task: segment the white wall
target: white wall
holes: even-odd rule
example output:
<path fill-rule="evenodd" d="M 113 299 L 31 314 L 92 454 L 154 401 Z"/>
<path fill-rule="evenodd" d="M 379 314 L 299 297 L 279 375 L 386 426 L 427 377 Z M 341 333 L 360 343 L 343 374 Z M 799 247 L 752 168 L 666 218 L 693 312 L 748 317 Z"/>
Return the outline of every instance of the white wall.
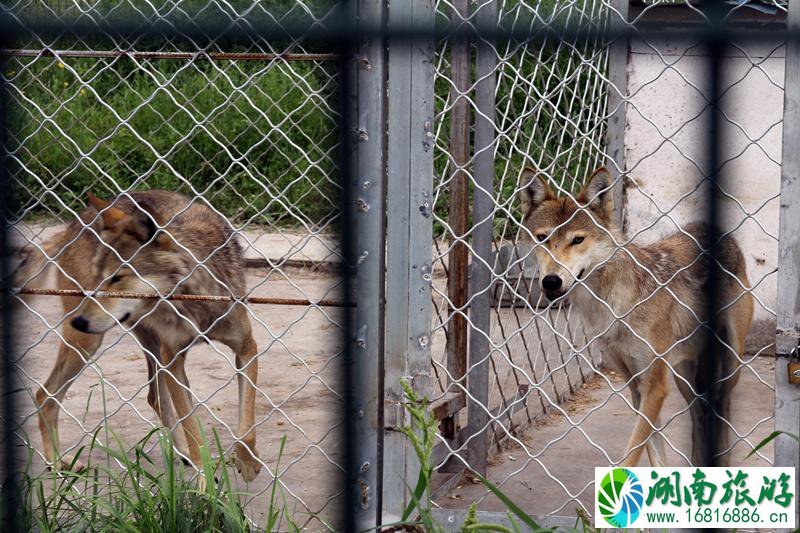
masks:
<path fill-rule="evenodd" d="M 632 99 L 627 107 L 626 164 L 630 176 L 638 181 L 638 186 L 628 182 L 626 192 L 628 233 L 641 232 L 638 242 L 648 242 L 676 229 L 676 225 L 706 218 L 706 190 L 700 185 L 703 170 L 707 171 L 709 163 L 707 141 L 710 115 L 704 95 L 708 95 L 708 60 L 702 49 L 685 44 L 665 41 L 631 42 L 628 89 Z M 727 195 L 719 195 L 725 231 L 732 229 L 746 257 L 749 278 L 758 299 L 750 349 L 762 347 L 774 337 L 774 314 L 776 294 L 777 249 L 783 97 L 784 47 L 778 42 L 771 45 L 751 44 L 725 52 L 720 88 L 726 90 L 721 107 L 731 121 L 721 130 L 724 137 L 721 160 L 727 160 L 720 175 Z"/>

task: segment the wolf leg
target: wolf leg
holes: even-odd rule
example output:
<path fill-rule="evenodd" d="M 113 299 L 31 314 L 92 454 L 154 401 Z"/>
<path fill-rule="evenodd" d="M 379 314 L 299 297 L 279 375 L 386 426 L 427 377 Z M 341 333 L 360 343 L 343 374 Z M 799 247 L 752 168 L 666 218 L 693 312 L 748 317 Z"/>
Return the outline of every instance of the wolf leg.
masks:
<path fill-rule="evenodd" d="M 654 430 L 648 441 L 646 447 L 649 461 L 652 467 L 661 467 L 666 466 L 665 442 L 662 433 L 660 414 L 656 414 L 655 420 L 652 420 L 653 426 L 658 429 Z"/>
<path fill-rule="evenodd" d="M 171 432 L 173 444 L 183 457 L 188 457 L 188 448 L 185 435 L 182 426 L 178 425 L 174 412 L 167 381 L 167 375 L 163 370 L 159 371 L 157 360 L 160 356 L 161 350 L 160 341 L 153 335 L 145 331 L 136 331 L 135 334 L 143 349 L 148 369 L 148 394 L 147 399 L 148 403 L 161 421 L 162 425 Z"/>
<path fill-rule="evenodd" d="M 720 345 L 719 348 L 722 353 L 722 371 L 715 372 L 714 399 L 713 413 L 698 386 L 695 379 L 696 371 L 696 362 L 688 359 L 678 367 L 679 373 L 688 383 L 676 376 L 676 385 L 689 406 L 692 423 L 692 466 L 703 466 L 706 461 L 704 454 L 704 447 L 707 441 L 706 433 L 711 426 L 709 416 L 717 418 L 713 425 L 717 430 L 714 454 L 720 454 L 716 459 L 716 466 L 728 466 L 730 459 L 729 453 L 731 429 L 728 425 L 731 421 L 731 401 L 732 391 L 739 379 L 740 372 L 734 372 L 739 364 L 736 357 L 725 347 Z M 732 348 L 741 354 L 739 340 L 742 346 L 744 339 L 729 339 Z"/>
<path fill-rule="evenodd" d="M 645 446 L 650 464 L 655 467 L 665 466 L 665 451 L 664 440 L 660 430 L 654 432 L 647 441 Z M 630 388 L 633 407 L 638 411 L 641 407 L 641 394 L 638 386 L 637 379 L 630 380 L 630 377 L 626 378 L 630 381 Z M 660 417 L 658 414 L 652 424 L 657 428 L 661 428 Z"/>
<path fill-rule="evenodd" d="M 237 431 L 240 442 L 237 442 L 235 447 L 237 468 L 245 481 L 251 481 L 260 473 L 261 465 L 256 447 L 255 412 L 255 399 L 258 369 L 257 346 L 251 335 L 243 344 L 242 348 L 236 352 L 237 375 L 239 398 L 239 426 Z"/>
<path fill-rule="evenodd" d="M 641 376 L 634 378 L 632 373 L 624 362 L 624 358 L 619 355 L 616 359 L 617 363 L 613 366 L 622 376 L 627 383 L 631 394 L 632 406 L 639 412 L 641 405 L 641 394 L 639 390 L 639 384 Z M 646 447 L 649 459 L 652 466 L 663 466 L 665 455 L 663 438 L 659 432 L 654 433 L 651 438 L 647 440 Z M 660 427 L 660 423 L 655 423 L 656 427 Z"/>
<path fill-rule="evenodd" d="M 666 365 L 659 361 L 655 361 L 650 369 L 642 376 L 640 388 L 641 396 L 641 404 L 634 430 L 626 448 L 626 458 L 622 461 L 622 466 L 631 467 L 635 466 L 638 462 L 644 449 L 647 445 L 653 432 L 653 425 L 657 423 L 660 411 L 668 393 L 666 378 Z"/>
<path fill-rule="evenodd" d="M 162 344 L 161 349 L 161 362 L 165 368 L 159 370 L 159 375 L 164 375 L 167 388 L 169 391 L 172 403 L 179 418 L 185 435 L 189 458 L 195 467 L 199 467 L 201 463 L 200 448 L 201 439 L 199 426 L 193 413 L 191 395 L 188 385 L 188 379 L 185 373 L 184 365 L 185 361 L 185 354 L 177 355 Z"/>
<path fill-rule="evenodd" d="M 664 439 L 660 430 L 652 432 L 653 433 L 646 443 L 646 448 L 649 461 L 652 466 L 656 467 L 665 466 L 665 452 Z M 641 404 L 641 395 L 635 380 L 632 380 L 630 387 L 633 405 L 636 410 L 640 410 Z M 661 428 L 660 415 L 656 415 L 656 420 L 653 421 L 653 425 L 657 428 Z"/>
<path fill-rule="evenodd" d="M 58 467 L 75 471 L 83 471 L 83 465 L 72 457 L 59 455 L 59 443 L 58 422 L 61 404 L 70 386 L 83 368 L 99 347 L 102 341 L 103 335 L 87 334 L 78 331 L 66 324 L 62 328 L 63 339 L 60 345 L 56 362 L 43 386 L 37 392 L 35 398 L 38 408 L 38 424 L 42 438 L 44 454 L 47 461 L 51 465 L 59 461 Z"/>
<path fill-rule="evenodd" d="M 696 375 L 696 363 L 694 359 L 687 358 L 676 366 L 677 375 L 675 377 L 675 382 L 678 389 L 689 407 L 689 411 L 691 419 L 691 429 L 692 445 L 691 462 L 693 466 L 701 466 L 703 462 L 702 451 L 702 445 L 704 437 L 705 419 L 707 409 L 703 401 L 700 397 L 701 393 L 697 390 Z"/>
<path fill-rule="evenodd" d="M 262 467 L 256 447 L 255 412 L 255 401 L 258 373 L 257 345 L 253 338 L 251 325 L 246 307 L 242 305 L 234 305 L 223 323 L 211 333 L 212 337 L 228 346 L 235 353 L 239 403 L 237 439 L 235 446 L 235 460 L 237 468 L 245 481 L 251 481 L 258 475 Z"/>
<path fill-rule="evenodd" d="M 155 388 L 158 401 L 159 409 L 158 413 L 164 427 L 170 430 L 173 440 L 173 444 L 180 454 L 185 457 L 189 457 L 189 449 L 183 424 L 179 424 L 173 409 L 167 374 L 163 369 L 157 373 L 157 380 L 151 382 L 151 388 Z"/>
<path fill-rule="evenodd" d="M 716 466 L 729 466 L 732 453 L 731 446 L 731 439 L 733 432 L 731 413 L 731 402 L 733 391 L 741 375 L 740 360 L 744 351 L 745 335 L 738 335 L 733 331 L 726 339 L 731 347 L 719 346 L 722 353 L 722 371 L 716 384 L 715 399 L 715 413 L 719 420 L 715 423 L 718 429 L 716 437 L 716 453 L 722 455 L 717 455 Z"/>

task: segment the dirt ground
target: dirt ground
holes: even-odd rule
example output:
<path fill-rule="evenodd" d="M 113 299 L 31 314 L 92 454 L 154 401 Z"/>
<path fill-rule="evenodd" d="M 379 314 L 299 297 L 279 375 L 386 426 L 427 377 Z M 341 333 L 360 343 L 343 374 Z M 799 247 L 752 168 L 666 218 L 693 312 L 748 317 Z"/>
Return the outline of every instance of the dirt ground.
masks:
<path fill-rule="evenodd" d="M 600 376 L 581 387 L 564 406 L 567 417 L 555 410 L 542 422 L 528 428 L 517 441 L 510 443 L 494 456 L 490 464 L 487 477 L 499 485 L 506 494 L 526 511 L 537 516 L 575 516 L 575 509 L 580 507 L 592 515 L 594 467 L 605 466 L 622 459 L 627 441 L 635 422 L 635 416 L 628 404 L 630 397 L 628 391 L 614 392 L 611 387 L 619 390 L 623 382 L 616 376 L 609 374 L 611 386 Z M 732 424 L 738 434 L 731 461 L 733 465 L 768 466 L 773 453 L 771 444 L 760 450 L 760 455 L 745 458 L 752 448 L 773 431 L 774 361 L 771 357 L 759 357 L 741 370 L 742 376 L 734 391 Z M 673 385 L 662 413 L 663 433 L 666 438 L 667 464 L 686 467 L 691 456 L 690 419 L 684 400 Z M 445 508 L 466 509 L 472 501 L 480 501 L 479 509 L 497 511 L 505 510 L 500 501 L 490 494 L 479 484 L 464 482 L 437 503 Z M 645 453 L 640 465 L 648 465 Z"/>
<path fill-rule="evenodd" d="M 338 412 L 341 406 L 340 367 L 341 313 L 340 309 L 259 305 L 251 306 L 254 335 L 261 351 L 256 406 L 258 448 L 263 461 L 274 469 L 281 438 L 286 435 L 286 448 L 280 462 L 280 480 L 289 508 L 300 523 L 306 522 L 310 530 L 323 530 L 323 524 L 314 518 L 315 514 L 328 521 L 337 512 L 341 453 Z M 147 403 L 146 363 L 137 342 L 118 327 L 107 332 L 102 348 L 69 390 L 62 408 L 60 434 L 63 452 L 74 451 L 90 442 L 90 435 L 98 431 L 99 440 L 115 447 L 114 435 L 131 447 L 159 422 Z M 190 351 L 186 366 L 197 410 L 207 432 L 216 427 L 226 445 L 237 425 L 238 403 L 232 353 L 223 345 L 198 345 Z M 40 317 L 29 311 L 20 315 L 19 342 L 24 390 L 20 398 L 26 438 L 39 451 L 41 444 L 32 397 L 51 369 L 60 340 L 56 330 L 50 330 L 63 318 L 57 298 L 35 297 L 29 303 Z M 280 274 L 248 270 L 248 288 L 260 284 L 253 295 L 293 298 L 320 298 L 338 284 L 338 279 L 298 269 L 290 272 L 291 281 Z M 231 468 L 241 490 L 254 495 L 246 509 L 252 520 L 263 525 L 272 473 L 263 468 L 259 477 L 246 486 Z M 32 465 L 33 472 L 41 472 L 44 462 L 37 454 Z M 105 460 L 105 456 L 97 452 L 95 460 Z"/>
<path fill-rule="evenodd" d="M 596 355 L 571 353 L 559 336 L 570 337 L 575 330 L 564 310 L 534 319 L 529 310 L 508 308 L 492 315 L 493 352 L 490 379 L 490 409 L 527 392 L 527 405 L 519 407 L 513 419 L 524 428 L 517 442 L 509 442 L 492 459 L 488 477 L 527 511 L 539 515 L 573 515 L 579 505 L 591 511 L 593 468 L 620 460 L 635 418 L 627 402 L 629 397 L 616 377 L 610 374 L 610 385 L 600 376 L 593 377 L 589 362 L 596 364 Z M 278 474 L 291 513 L 312 532 L 324 529 L 324 523 L 335 517 L 341 502 L 340 485 L 342 450 L 340 437 L 341 309 L 320 308 L 251 305 L 254 334 L 259 346 L 259 392 L 256 403 L 258 446 L 262 460 L 271 468 L 246 486 L 237 475 L 238 489 L 253 494 L 245 511 L 258 524 L 264 524 L 271 478 L 282 436 L 288 439 Z M 62 451 L 71 452 L 89 444 L 93 432 L 104 443 L 115 445 L 114 436 L 131 447 L 159 422 L 147 403 L 146 368 L 143 354 L 134 339 L 116 327 L 107 333 L 100 351 L 68 391 L 60 421 Z M 18 342 L 23 385 L 20 395 L 25 434 L 20 439 L 21 448 L 28 442 L 41 449 L 32 396 L 49 373 L 59 344 L 58 326 L 63 317 L 57 298 L 35 297 L 29 303 L 33 310 L 20 314 Z M 190 351 L 186 366 L 198 411 L 207 431 L 215 427 L 228 445 L 237 422 L 238 400 L 231 352 L 221 345 L 199 345 Z M 763 458 L 743 459 L 750 449 L 773 429 L 773 359 L 761 356 L 745 368 L 735 394 L 733 423 L 741 439 L 734 449 L 734 464 L 767 464 Z M 247 287 L 257 287 L 252 295 L 294 298 L 336 298 L 337 277 L 301 268 L 286 268 L 283 272 L 248 269 Z M 253 236 L 247 256 L 281 256 L 314 260 L 330 260 L 334 246 L 327 240 L 286 235 Z M 681 396 L 673 389 L 664 411 L 669 464 L 682 464 L 682 453 L 690 456 L 689 419 Z M 501 504 L 478 485 L 464 483 L 438 502 L 444 508 L 466 508 L 472 500 L 480 500 L 480 509 L 501 510 Z M 444 329 L 434 321 L 433 356 L 443 385 Z M 562 401 L 566 417 L 553 408 L 543 419 L 542 404 Z M 41 456 L 35 454 L 32 468 L 35 473 L 44 468 Z M 442 291 L 444 280 L 435 276 L 434 283 Z M 772 448 L 764 448 L 763 457 L 772 458 Z M 94 459 L 106 461 L 99 452 Z"/>

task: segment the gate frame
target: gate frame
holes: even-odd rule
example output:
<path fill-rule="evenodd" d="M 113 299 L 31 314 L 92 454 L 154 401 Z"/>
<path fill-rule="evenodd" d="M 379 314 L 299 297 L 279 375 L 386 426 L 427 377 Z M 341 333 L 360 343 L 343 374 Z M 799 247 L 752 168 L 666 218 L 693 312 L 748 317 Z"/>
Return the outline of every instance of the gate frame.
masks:
<path fill-rule="evenodd" d="M 352 486 L 346 486 L 356 531 L 369 530 L 380 524 L 381 515 L 382 451 L 382 387 L 384 336 L 384 302 L 385 237 L 384 224 L 385 201 L 384 178 L 386 141 L 384 96 L 385 90 L 384 37 L 375 35 L 361 35 L 383 21 L 383 2 L 379 0 L 356 0 L 347 4 L 348 15 L 358 30 L 358 39 L 351 50 L 355 58 L 343 57 L 343 84 L 352 90 L 343 95 L 342 111 L 346 118 L 342 123 L 355 131 L 342 131 L 342 140 L 348 153 L 344 179 L 348 180 L 349 208 L 354 229 L 352 243 L 342 242 L 342 249 L 346 250 L 343 275 L 349 277 L 355 268 L 355 300 L 357 304 L 351 324 L 353 329 L 347 332 L 350 356 L 349 365 L 345 370 L 351 378 L 352 390 L 346 392 L 349 398 L 346 425 L 352 427 L 351 457 L 349 467 Z M 350 280 L 344 280 L 345 291 L 350 289 Z"/>
<path fill-rule="evenodd" d="M 800 34 L 800 0 L 789 0 L 787 19 L 787 34 L 784 83 L 783 140 L 781 163 L 781 174 L 778 266 L 776 323 L 774 429 L 800 436 L 800 386 L 788 382 L 789 362 L 793 355 L 797 358 L 800 341 L 800 267 L 800 233 L 796 232 L 800 224 L 800 212 L 797 208 L 800 203 L 800 153 L 796 148 L 800 142 Z M 780 434 L 774 441 L 774 466 L 795 467 L 795 495 L 800 494 L 800 442 Z M 795 523 L 800 526 L 800 507 L 795 506 Z"/>
<path fill-rule="evenodd" d="M 405 399 L 399 380 L 406 379 L 420 397 L 430 397 L 433 387 L 431 360 L 431 321 L 432 239 L 422 236 L 432 236 L 434 121 L 434 38 L 415 35 L 409 38 L 390 39 L 388 44 L 387 131 L 389 137 L 388 150 L 386 216 L 386 301 L 384 360 L 384 402 L 379 408 L 383 413 L 383 523 L 393 522 L 401 516 L 409 498 L 406 480 L 415 480 L 420 466 L 413 448 L 399 428 L 410 424 L 403 406 Z M 388 27 L 414 28 L 433 33 L 435 17 L 434 0 L 408 0 L 389 3 Z"/>
<path fill-rule="evenodd" d="M 431 297 L 434 80 L 434 40 L 416 35 L 410 39 L 390 39 L 388 47 L 387 122 L 386 213 L 386 299 L 390 302 L 385 317 L 383 432 L 383 523 L 399 518 L 408 501 L 408 489 L 402 479 L 415 479 L 419 464 L 414 452 L 397 428 L 407 423 L 399 380 L 406 377 L 423 398 L 432 392 L 431 357 Z M 800 256 L 800 234 L 792 230 L 800 226 L 800 213 L 790 208 L 800 203 L 800 153 L 790 148 L 800 143 L 800 33 L 787 40 L 782 160 L 775 384 L 775 429 L 800 435 L 800 387 L 788 383 L 788 363 L 800 350 L 800 299 L 800 266 L 790 260 Z M 489 42 L 478 38 L 475 123 L 474 184 L 487 191 L 474 197 L 473 218 L 483 221 L 473 229 L 473 251 L 489 264 L 492 240 L 491 205 L 481 205 L 493 195 L 495 52 Z M 470 430 L 488 427 L 490 414 L 487 404 L 476 405 L 488 392 L 488 358 L 491 346 L 489 331 L 491 308 L 483 287 L 492 270 L 472 268 L 468 301 L 461 312 L 469 312 L 471 322 L 467 353 L 454 354 L 457 360 L 447 362 L 448 370 L 461 368 L 467 373 L 467 399 Z M 615 216 L 622 226 L 625 221 L 624 197 L 626 108 L 630 39 L 622 37 L 610 43 L 608 59 L 608 124 L 606 132 L 606 163 L 612 174 Z M 389 25 L 432 30 L 435 0 L 410 0 L 392 3 L 388 9 Z M 800 470 L 800 444 L 785 435 L 775 439 L 775 466 L 790 466 Z M 626 32 L 628 24 L 628 0 L 610 0 L 609 27 L 612 32 Z M 472 439 L 466 445 L 471 468 L 484 474 L 488 452 L 488 440 Z M 479 27 L 487 27 L 496 15 L 495 0 L 477 0 Z M 460 523 L 464 511 L 434 508 L 434 516 L 448 529 Z M 800 32 L 800 0 L 789 0 L 787 28 Z M 575 517 L 549 516 L 542 519 L 541 525 L 566 526 L 574 524 Z M 478 512 L 481 517 L 502 522 L 505 513 Z M 800 493 L 799 479 L 795 494 Z"/>

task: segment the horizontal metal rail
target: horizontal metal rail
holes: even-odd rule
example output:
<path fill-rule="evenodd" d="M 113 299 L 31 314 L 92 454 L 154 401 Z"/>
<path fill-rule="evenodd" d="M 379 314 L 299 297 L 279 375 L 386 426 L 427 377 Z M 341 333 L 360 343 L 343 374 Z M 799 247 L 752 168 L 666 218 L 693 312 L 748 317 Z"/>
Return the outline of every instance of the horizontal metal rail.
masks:
<path fill-rule="evenodd" d="M 43 49 L 0 49 L 0 56 L 7 57 L 37 57 L 72 58 L 111 58 L 126 57 L 143 60 L 164 59 L 193 59 L 226 60 L 239 61 L 243 60 L 258 61 L 273 61 L 278 59 L 288 61 L 336 61 L 341 57 L 335 53 L 286 53 L 282 54 L 270 53 L 244 53 L 222 52 L 208 52 L 204 51 L 192 52 L 131 51 L 125 50 L 54 50 L 47 48 Z"/>
<path fill-rule="evenodd" d="M 137 299 L 158 300 L 217 302 L 235 301 L 252 304 L 285 305 L 290 306 L 346 307 L 352 307 L 356 304 L 346 302 L 324 299 L 313 301 L 306 299 L 276 298 L 270 297 L 259 297 L 253 296 L 242 298 L 220 295 L 206 295 L 184 294 L 161 295 L 152 293 L 118 292 L 112 291 L 85 291 L 77 289 L 57 289 L 26 288 L 22 289 L 12 289 L 12 294 L 21 294 L 45 296 L 69 296 L 101 298 Z"/>

